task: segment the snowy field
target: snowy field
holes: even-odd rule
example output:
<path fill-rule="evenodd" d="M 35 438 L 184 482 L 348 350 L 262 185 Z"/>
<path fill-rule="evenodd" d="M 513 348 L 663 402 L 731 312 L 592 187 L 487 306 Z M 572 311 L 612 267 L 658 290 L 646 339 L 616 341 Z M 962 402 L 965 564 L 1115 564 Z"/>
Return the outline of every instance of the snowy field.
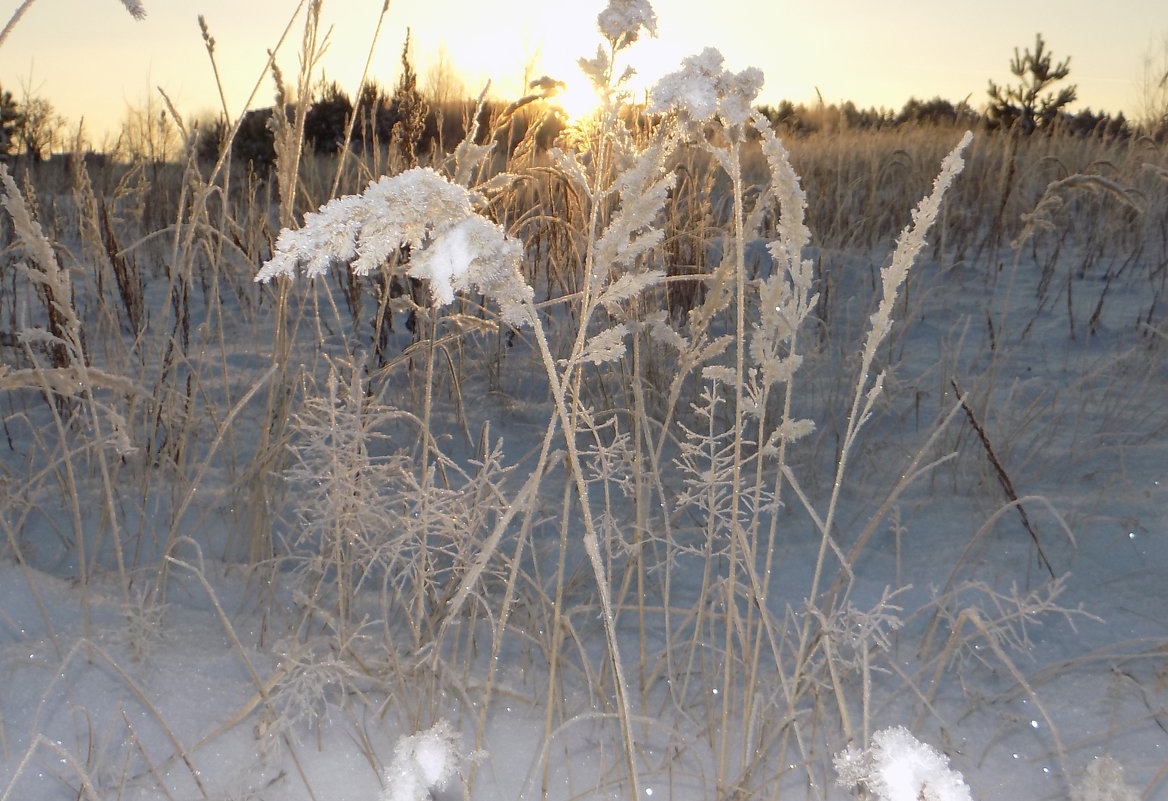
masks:
<path fill-rule="evenodd" d="M 264 183 L 192 162 L 180 181 L 143 168 L 106 176 L 6 178 L 0 387 L 0 801 L 262 799 L 843 799 L 1168 799 L 1168 160 L 1162 145 L 1047 140 L 1012 146 L 986 133 L 830 134 L 784 146 L 749 108 L 762 75 L 730 72 L 707 50 L 654 90 L 659 127 L 629 132 L 610 109 L 553 152 L 468 145 L 428 169 L 399 164 L 384 180 L 342 165 L 334 202 L 319 162 L 281 163 Z M 611 48 L 590 64 L 594 81 L 617 91 L 622 66 L 608 63 L 647 25 L 636 2 L 599 20 Z M 300 168 L 297 200 L 283 193 Z"/>

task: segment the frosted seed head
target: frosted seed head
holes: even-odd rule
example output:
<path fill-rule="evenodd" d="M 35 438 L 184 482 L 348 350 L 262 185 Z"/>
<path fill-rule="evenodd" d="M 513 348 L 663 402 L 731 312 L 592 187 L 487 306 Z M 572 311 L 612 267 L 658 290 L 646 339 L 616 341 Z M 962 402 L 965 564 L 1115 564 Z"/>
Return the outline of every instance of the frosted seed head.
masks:
<path fill-rule="evenodd" d="M 615 49 L 620 49 L 636 41 L 642 27 L 652 36 L 656 36 L 656 16 L 648 0 L 609 0 L 608 4 L 600 13 L 597 18 L 598 29 L 607 40 L 612 43 Z"/>
<path fill-rule="evenodd" d="M 123 4 L 129 13 L 136 19 L 141 20 L 146 17 L 146 11 L 143 5 L 137 0 L 122 0 Z"/>
<path fill-rule="evenodd" d="M 677 110 L 696 122 L 707 122 L 717 114 L 729 127 L 741 126 L 749 120 L 753 103 L 764 82 L 764 74 L 754 66 L 736 74 L 724 69 L 722 55 L 716 48 L 706 48 L 702 53 L 684 58 L 681 69 L 665 76 L 656 84 L 651 92 L 649 111 L 655 113 Z"/>

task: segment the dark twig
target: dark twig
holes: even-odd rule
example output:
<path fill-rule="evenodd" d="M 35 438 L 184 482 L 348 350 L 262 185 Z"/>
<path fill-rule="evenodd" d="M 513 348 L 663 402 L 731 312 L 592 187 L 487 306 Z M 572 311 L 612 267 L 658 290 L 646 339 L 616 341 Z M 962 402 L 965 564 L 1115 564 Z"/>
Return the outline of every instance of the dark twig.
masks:
<path fill-rule="evenodd" d="M 1008 498 L 1017 510 L 1023 525 L 1033 541 L 1036 548 L 1040 564 L 1046 568 L 1052 578 L 1056 578 L 1053 568 L 1043 550 L 1037 533 L 1032 525 L 1007 473 L 997 457 L 987 433 L 968 404 L 955 379 L 951 379 L 951 384 L 956 392 L 962 407 L 971 425 L 979 437 L 1000 484 Z"/>

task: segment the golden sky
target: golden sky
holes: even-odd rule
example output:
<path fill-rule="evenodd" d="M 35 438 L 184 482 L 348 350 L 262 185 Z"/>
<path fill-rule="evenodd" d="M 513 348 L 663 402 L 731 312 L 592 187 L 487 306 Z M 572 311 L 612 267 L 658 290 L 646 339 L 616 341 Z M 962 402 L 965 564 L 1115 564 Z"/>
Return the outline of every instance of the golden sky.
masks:
<path fill-rule="evenodd" d="M 636 43 L 625 55 L 645 85 L 709 45 L 720 49 L 730 70 L 757 66 L 767 75 L 761 102 L 815 102 L 817 88 L 826 101 L 899 109 L 909 97 L 966 99 L 978 109 L 985 103 L 987 80 L 1011 81 L 1008 66 L 1015 47 L 1030 47 L 1040 31 L 1057 59 L 1071 55 L 1071 81 L 1080 86 L 1077 106 L 1138 116 L 1144 57 L 1168 48 L 1168 3 L 1163 0 L 983 0 L 979 3 L 913 0 L 655 0 L 659 36 Z M 196 15 L 203 14 L 216 41 L 216 58 L 231 115 L 240 114 L 263 71 L 267 49 L 275 47 L 297 8 L 297 0 L 141 0 L 149 16 L 136 22 L 118 0 L 37 0 L 0 49 L 0 85 L 20 98 L 26 89 L 48 100 L 75 127 L 82 118 L 89 138 L 100 147 L 133 109 L 161 109 L 160 86 L 185 116 L 212 114 L 221 107 L 214 75 L 200 35 Z M 372 75 L 389 88 L 396 81 L 406 29 L 411 28 L 415 66 L 423 81 L 440 53 L 462 74 L 468 93 L 476 94 L 488 77 L 499 97 L 517 97 L 523 78 L 548 74 L 571 83 L 582 83 L 575 60 L 593 54 L 600 41 L 594 22 L 603 2 L 564 3 L 557 0 L 391 0 L 373 56 Z M 327 77 L 355 93 L 383 0 L 324 0 L 331 45 L 320 65 Z M 277 55 L 286 76 L 296 74 L 302 15 Z M 264 79 L 252 106 L 272 104 L 272 81 Z"/>

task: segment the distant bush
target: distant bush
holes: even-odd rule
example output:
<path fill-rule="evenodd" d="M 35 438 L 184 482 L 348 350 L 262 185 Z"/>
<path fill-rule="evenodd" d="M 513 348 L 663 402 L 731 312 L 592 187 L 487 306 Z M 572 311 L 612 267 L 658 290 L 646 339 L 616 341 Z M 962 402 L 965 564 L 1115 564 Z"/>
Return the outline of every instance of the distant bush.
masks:
<path fill-rule="evenodd" d="M 250 164 L 258 171 L 265 171 L 273 165 L 275 159 L 274 134 L 269 125 L 274 109 L 269 107 L 246 111 L 232 144 L 232 158 L 241 163 Z"/>
<path fill-rule="evenodd" d="M 1121 110 L 1115 117 L 1105 112 L 1095 113 L 1088 108 L 1073 114 L 1066 113 L 1060 114 L 1054 126 L 1058 132 L 1082 138 L 1094 138 L 1105 141 L 1118 140 L 1125 140 L 1131 137 L 1133 128 Z"/>
<path fill-rule="evenodd" d="M 895 118 L 896 125 L 913 124 L 959 126 L 967 127 L 976 126 L 980 121 L 980 116 L 964 101 L 955 104 L 938 96 L 930 100 L 922 101 L 914 97 L 907 101 Z"/>
<path fill-rule="evenodd" d="M 10 91 L 0 91 L 0 161 L 6 161 L 11 153 L 15 143 L 15 135 L 21 116 L 15 100 Z"/>
<path fill-rule="evenodd" d="M 315 153 L 335 153 L 344 146 L 350 117 L 353 113 L 353 104 L 339 83 L 333 82 L 324 89 L 321 97 L 312 103 L 306 115 L 304 134 L 305 141 Z"/>

